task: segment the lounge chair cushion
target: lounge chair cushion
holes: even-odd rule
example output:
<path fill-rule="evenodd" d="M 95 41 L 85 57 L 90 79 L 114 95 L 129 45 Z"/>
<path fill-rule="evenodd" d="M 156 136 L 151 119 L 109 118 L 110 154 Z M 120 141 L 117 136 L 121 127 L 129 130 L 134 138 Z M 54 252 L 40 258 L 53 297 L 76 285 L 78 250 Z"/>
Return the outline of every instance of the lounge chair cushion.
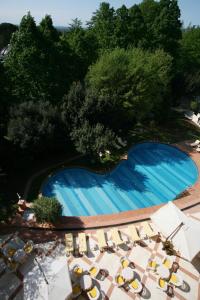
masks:
<path fill-rule="evenodd" d="M 81 289 L 79 285 L 75 285 L 73 288 L 73 294 L 75 294 L 75 295 L 80 293 L 81 291 Z"/>
<path fill-rule="evenodd" d="M 135 280 L 134 279 L 131 283 L 132 288 L 134 289 L 138 289 L 139 286 L 137 281 Z"/>
<path fill-rule="evenodd" d="M 92 267 L 89 271 L 89 272 L 91 276 L 95 276 L 97 273 L 97 268 L 96 267 Z"/>
<path fill-rule="evenodd" d="M 151 261 L 150 260 L 149 265 L 151 268 L 156 268 L 157 264 L 156 261 Z"/>
<path fill-rule="evenodd" d="M 165 259 L 164 263 L 163 264 L 165 267 L 169 269 L 171 267 L 171 263 L 169 259 Z"/>
<path fill-rule="evenodd" d="M 91 298 L 95 298 L 97 295 L 97 291 L 96 287 L 93 287 L 89 292 L 89 296 L 90 294 Z"/>
<path fill-rule="evenodd" d="M 160 278 L 159 281 L 159 286 L 162 288 L 164 288 L 166 284 L 165 280 L 164 280 Z"/>
<path fill-rule="evenodd" d="M 178 279 L 176 275 L 172 273 L 170 280 L 170 282 L 177 284 L 178 283 Z"/>
<path fill-rule="evenodd" d="M 129 261 L 127 260 L 123 260 L 122 263 L 122 267 L 124 268 L 128 267 L 129 263 Z"/>
<path fill-rule="evenodd" d="M 82 274 L 83 270 L 82 268 L 77 268 L 76 270 L 75 268 L 75 273 L 79 275 Z"/>
<path fill-rule="evenodd" d="M 118 277 L 117 275 L 117 283 L 119 284 L 123 284 L 124 282 L 124 281 L 123 277 L 119 275 Z"/>

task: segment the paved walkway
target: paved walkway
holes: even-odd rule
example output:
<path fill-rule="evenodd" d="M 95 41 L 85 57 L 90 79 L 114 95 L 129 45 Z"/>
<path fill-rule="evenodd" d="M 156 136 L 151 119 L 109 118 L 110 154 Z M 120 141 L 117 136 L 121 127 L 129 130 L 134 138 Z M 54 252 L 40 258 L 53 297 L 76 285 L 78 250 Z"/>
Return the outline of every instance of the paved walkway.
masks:
<path fill-rule="evenodd" d="M 117 250 L 100 253 L 97 244 L 96 231 L 92 230 L 89 235 L 88 246 L 89 250 L 88 254 L 77 258 L 72 256 L 68 258 L 65 257 L 63 232 L 62 235 L 62 241 L 54 248 L 55 241 L 45 243 L 42 241 L 36 246 L 43 249 L 43 256 L 37 257 L 48 280 L 52 278 L 55 271 L 52 267 L 58 262 L 67 262 L 71 271 L 74 265 L 78 264 L 85 270 L 89 270 L 94 263 L 100 268 L 105 269 L 109 272 L 109 276 L 104 279 L 106 280 L 94 279 L 93 281 L 101 292 L 102 295 L 100 299 L 120 300 L 139 299 L 166 300 L 171 299 L 162 290 L 158 288 L 158 283 L 159 276 L 148 269 L 148 259 L 156 259 L 159 264 L 163 264 L 162 263 L 167 254 L 162 249 L 162 244 L 159 240 L 150 242 L 145 240 L 139 245 L 133 247 L 129 245 L 124 244 Z M 29 262 L 19 269 L 18 274 L 24 284 L 19 286 L 16 292 L 16 299 L 33 300 L 47 299 L 47 287 L 45 284 L 44 279 L 36 263 L 30 258 Z M 184 287 L 180 288 L 175 288 L 175 293 L 174 300 L 200 300 L 200 267 L 199 260 L 195 267 L 190 263 L 178 257 L 170 256 L 169 260 L 178 262 L 180 266 L 179 274 L 185 282 Z M 127 293 L 124 289 L 117 287 L 114 283 L 114 279 L 116 274 L 123 270 L 119 259 L 124 256 L 128 257 L 130 261 L 134 262 L 135 266 L 134 272 L 136 277 L 141 280 L 144 287 L 143 295 L 135 295 L 130 289 Z M 187 212 L 188 215 L 200 221 L 200 206 Z M 120 229 L 122 236 L 128 236 L 128 230 L 127 226 L 121 226 Z M 109 241 L 110 239 L 110 233 L 109 229 L 105 229 Z M 80 295 L 77 299 L 82 300 L 86 299 L 84 295 Z M 136 223 L 137 227 L 141 229 L 140 223 Z M 19 236 L 24 236 L 22 232 Z"/>

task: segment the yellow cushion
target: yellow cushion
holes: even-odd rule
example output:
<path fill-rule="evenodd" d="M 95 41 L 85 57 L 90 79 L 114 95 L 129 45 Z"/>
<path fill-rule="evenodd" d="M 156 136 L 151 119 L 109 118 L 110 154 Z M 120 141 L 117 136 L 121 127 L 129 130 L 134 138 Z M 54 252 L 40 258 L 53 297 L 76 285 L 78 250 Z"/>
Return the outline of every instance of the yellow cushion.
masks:
<path fill-rule="evenodd" d="M 11 257 L 13 256 L 16 251 L 17 250 L 13 248 L 9 248 L 11 249 L 8 249 L 8 256 Z"/>
<path fill-rule="evenodd" d="M 124 281 L 123 277 L 119 275 L 117 278 L 117 283 L 119 284 L 123 284 L 124 282 Z"/>
<path fill-rule="evenodd" d="M 154 261 L 150 261 L 149 264 L 150 267 L 155 268 L 156 268 L 157 263 Z"/>
<path fill-rule="evenodd" d="M 138 282 L 134 280 L 131 282 L 131 286 L 135 289 L 139 288 L 138 287 Z"/>
<path fill-rule="evenodd" d="M 172 283 L 177 283 L 178 281 L 178 279 L 176 275 L 174 274 L 172 274 L 170 280 Z"/>
<path fill-rule="evenodd" d="M 95 286 L 93 289 L 89 291 L 89 295 L 93 298 L 95 298 L 97 295 L 97 291 Z"/>
<path fill-rule="evenodd" d="M 24 250 L 26 253 L 30 253 L 33 249 L 32 245 L 26 245 L 24 246 Z"/>
<path fill-rule="evenodd" d="M 80 273 L 81 275 L 83 271 L 82 268 L 77 268 L 76 270 L 75 268 L 75 273 L 80 275 Z"/>
<path fill-rule="evenodd" d="M 81 289 L 80 290 L 80 286 L 76 285 L 73 287 L 73 294 L 75 294 L 76 296 L 76 294 L 80 293 Z"/>
<path fill-rule="evenodd" d="M 159 279 L 159 284 L 161 288 L 164 288 L 165 284 L 165 281 L 163 279 Z"/>
<path fill-rule="evenodd" d="M 170 265 L 170 261 L 166 259 L 164 262 L 164 266 L 169 269 L 171 264 Z"/>
<path fill-rule="evenodd" d="M 123 268 L 124 268 L 128 267 L 129 263 L 129 261 L 127 260 L 123 260 L 122 263 Z"/>
<path fill-rule="evenodd" d="M 95 276 L 97 272 L 97 268 L 96 267 L 92 267 L 89 272 L 91 276 Z"/>

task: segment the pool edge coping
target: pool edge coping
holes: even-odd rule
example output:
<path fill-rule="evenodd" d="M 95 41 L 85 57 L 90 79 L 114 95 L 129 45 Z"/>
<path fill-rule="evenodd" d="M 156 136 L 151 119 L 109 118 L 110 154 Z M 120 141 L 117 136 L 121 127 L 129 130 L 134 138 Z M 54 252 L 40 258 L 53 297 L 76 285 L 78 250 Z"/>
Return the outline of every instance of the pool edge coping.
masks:
<path fill-rule="evenodd" d="M 130 223 L 138 222 L 149 219 L 151 214 L 167 203 L 163 203 L 163 204 L 135 210 L 131 210 L 114 214 L 103 215 L 93 216 L 77 217 L 73 216 L 62 216 L 59 223 L 51 226 L 42 226 L 34 222 L 26 222 L 21 219 L 10 226 L 16 226 L 16 225 L 24 228 L 35 229 L 48 229 L 57 231 L 66 230 L 79 230 L 94 229 L 102 227 L 119 226 L 124 225 Z M 189 147 L 187 141 L 181 143 L 171 144 L 171 146 L 175 146 L 184 152 L 192 158 L 197 167 L 199 175 L 198 179 L 194 185 L 187 189 L 191 194 L 180 198 L 172 201 L 182 210 L 185 210 L 194 206 L 200 204 L 200 154 L 196 152 L 193 148 Z"/>

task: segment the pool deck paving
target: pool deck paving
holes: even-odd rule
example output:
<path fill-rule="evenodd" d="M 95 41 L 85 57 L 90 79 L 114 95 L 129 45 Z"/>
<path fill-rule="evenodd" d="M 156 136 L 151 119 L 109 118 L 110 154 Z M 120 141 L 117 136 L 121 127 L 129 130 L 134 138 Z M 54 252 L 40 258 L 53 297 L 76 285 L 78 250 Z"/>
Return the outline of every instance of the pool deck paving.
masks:
<path fill-rule="evenodd" d="M 41 265 L 48 280 L 54 277 L 54 270 L 53 265 L 62 263 L 63 264 L 68 263 L 69 269 L 72 270 L 73 266 L 77 264 L 81 266 L 84 270 L 89 270 L 91 266 L 95 264 L 100 268 L 108 270 L 109 274 L 103 281 L 94 278 L 93 282 L 102 293 L 100 299 L 121 300 L 136 299 L 169 300 L 170 298 L 159 288 L 157 283 L 159 276 L 152 271 L 148 269 L 148 259 L 156 259 L 160 264 L 167 255 L 162 249 L 162 243 L 158 240 L 149 241 L 145 240 L 140 244 L 133 246 L 125 244 L 121 245 L 118 250 L 108 251 L 101 253 L 97 246 L 96 230 L 88 231 L 89 241 L 88 247 L 89 249 L 88 254 L 81 257 L 73 257 L 75 256 L 65 257 L 64 232 L 58 235 L 61 239 L 58 245 L 54 247 L 54 240 L 46 242 L 41 241 L 35 247 L 42 248 L 44 253 L 42 257 L 37 257 Z M 15 276 L 18 277 L 17 286 L 13 286 L 13 296 L 9 299 L 39 300 L 48 299 L 47 290 L 48 290 L 43 277 L 37 265 L 31 256 L 25 265 L 20 268 Z M 200 299 L 200 259 L 197 260 L 195 267 L 189 262 L 175 256 L 169 256 L 170 260 L 178 262 L 180 266 L 179 273 L 185 283 L 184 288 L 175 288 L 173 299 L 186 300 L 196 300 Z M 122 271 L 120 260 L 124 255 L 135 264 L 135 276 L 142 282 L 144 289 L 141 295 L 128 291 L 127 293 L 124 289 L 117 287 L 114 283 L 114 276 Z M 186 212 L 188 215 L 200 221 L 200 207 L 196 207 Z M 126 225 L 118 227 L 122 236 L 128 236 L 128 227 Z M 110 228 L 104 229 L 109 240 L 110 237 Z M 83 294 L 76 299 L 80 300 L 89 299 Z M 25 238 L 24 233 L 19 233 L 20 237 Z M 140 223 L 136 223 L 137 227 L 141 230 Z M 78 234 L 73 232 L 76 239 Z M 49 249 L 54 249 L 50 253 Z M 59 300 L 59 295 L 57 299 Z"/>

